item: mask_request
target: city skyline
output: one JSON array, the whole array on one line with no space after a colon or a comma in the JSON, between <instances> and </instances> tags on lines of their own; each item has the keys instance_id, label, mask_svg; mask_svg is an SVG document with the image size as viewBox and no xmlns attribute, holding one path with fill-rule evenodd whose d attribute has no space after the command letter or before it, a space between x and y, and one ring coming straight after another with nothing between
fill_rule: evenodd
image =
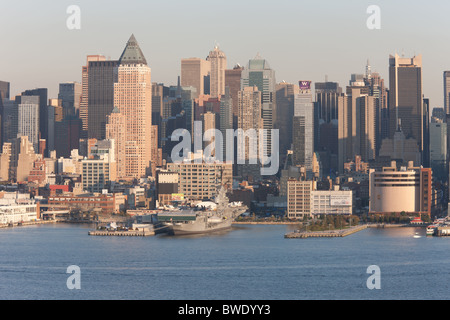
<instances>
[{"instance_id":1,"label":"city skyline","mask_svg":"<svg viewBox=\"0 0 450 320\"><path fill-rule=\"evenodd\" d=\"M205 59L216 43L226 53L228 62L227 68L231 69L236 63L243 65L259 53L277 72L277 82L297 83L299 79L309 79L313 82L323 82L326 75L330 81L338 82L342 88L346 86L352 73L363 73L367 59L371 61L372 71L377 72L388 82L389 55L397 53L409 57L421 54L423 58L423 89L425 97L430 99L431 107L443 107L443 72L450 69L450 59L446 59L447 45L440 40L445 37L444 8L424 7L419 1L390 3L386 1L363 1L349 5L327 1L320 1L312 3L283 1L273 8L268 1L248 1L244 3L229 2L220 12L216 11L211 15L206 1L187 4L181 2L137 4L130 9L124 9L117 4L108 2L106 13L102 11L102 2L94 4L83 1L76 2L81 11L81 30L69 30L66 26L68 2L46 5L49 1L31 2L26 0L24 4L35 14L24 13L20 22L11 19L19 8L14 4L4 4L2 10L5 14L2 20L5 26L0 33L6 43L14 43L16 50L6 51L0 65L2 80L11 82L11 96L32 88L49 88L49 97L56 98L59 83L74 81L81 82L81 67L85 65L87 55L101 54L114 60L119 58L124 42L133 32L139 40L153 73L152 81L169 85L175 84L180 73L180 62L182 58L197 57ZM380 5L381 13L381 30L371 30L366 27L368 5ZM120 13L124 16L133 14L135 18L124 27L116 23ZM258 18L248 15L249 9L260 10ZM173 19L159 17L160 12L171 12ZM17 51L31 53L27 59L13 53ZM243 30L251 31L255 26L260 31L241 36ZM47 36L35 38L30 37L31 31ZM53 55L47 49L51 45L56 47ZM216 27L202 29L201 26L212 25ZM16 67L20 63L22 72L17 72ZM263 23L267 19L272 19L270 24ZM17 43L16 38L26 39Z\"/></svg>"}]
</instances>

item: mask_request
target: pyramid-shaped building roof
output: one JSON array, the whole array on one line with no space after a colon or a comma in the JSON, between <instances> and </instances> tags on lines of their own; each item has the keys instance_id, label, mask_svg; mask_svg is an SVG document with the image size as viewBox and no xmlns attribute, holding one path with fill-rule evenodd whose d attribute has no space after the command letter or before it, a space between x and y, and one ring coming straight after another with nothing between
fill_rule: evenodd
<instances>
[{"instance_id":1,"label":"pyramid-shaped building roof","mask_svg":"<svg viewBox=\"0 0 450 320\"><path fill-rule=\"evenodd\" d=\"M132 34L128 41L126 46L119 60L119 64L143 64L147 65L147 62L140 47L133 34Z\"/></svg>"}]
</instances>

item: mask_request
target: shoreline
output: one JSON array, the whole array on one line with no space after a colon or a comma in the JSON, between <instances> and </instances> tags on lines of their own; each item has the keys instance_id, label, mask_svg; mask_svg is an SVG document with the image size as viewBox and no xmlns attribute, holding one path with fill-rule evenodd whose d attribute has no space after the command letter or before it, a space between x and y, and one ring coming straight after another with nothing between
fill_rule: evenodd
<instances>
[{"instance_id":1,"label":"shoreline","mask_svg":"<svg viewBox=\"0 0 450 320\"><path fill-rule=\"evenodd\" d=\"M302 223L300 222L280 222L260 221L262 222L254 221L247 221L249 222L241 221L236 221L231 224L233 225L274 225L298 225Z\"/></svg>"}]
</instances>

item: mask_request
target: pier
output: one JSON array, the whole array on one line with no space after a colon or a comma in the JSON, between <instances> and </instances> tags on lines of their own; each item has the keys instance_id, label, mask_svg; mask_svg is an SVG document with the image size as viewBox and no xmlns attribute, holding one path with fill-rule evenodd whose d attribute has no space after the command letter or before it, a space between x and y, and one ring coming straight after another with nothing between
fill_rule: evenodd
<instances>
[{"instance_id":1,"label":"pier","mask_svg":"<svg viewBox=\"0 0 450 320\"><path fill-rule=\"evenodd\" d=\"M301 232L297 231L286 234L285 233L285 238L289 239L293 239L318 238L322 238L322 237L326 238L345 237L365 229L369 226L365 225L361 225L363 226L358 226L347 229L341 230L318 231L314 232L313 231L309 232Z\"/></svg>"},{"instance_id":2,"label":"pier","mask_svg":"<svg viewBox=\"0 0 450 320\"><path fill-rule=\"evenodd\" d=\"M100 230L96 230L94 231L89 231L88 234L92 236L112 236L127 237L125 236L132 237L136 237L140 236L143 237L150 236L154 236L155 232L152 230L143 230L135 231L137 230L125 231L116 231Z\"/></svg>"}]
</instances>

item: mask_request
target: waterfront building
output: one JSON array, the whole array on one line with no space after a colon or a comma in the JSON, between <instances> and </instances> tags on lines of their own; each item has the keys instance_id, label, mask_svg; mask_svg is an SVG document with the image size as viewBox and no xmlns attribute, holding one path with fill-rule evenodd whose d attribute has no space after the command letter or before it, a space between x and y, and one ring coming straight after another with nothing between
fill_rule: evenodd
<instances>
[{"instance_id":1,"label":"waterfront building","mask_svg":"<svg viewBox=\"0 0 450 320\"><path fill-rule=\"evenodd\" d=\"M175 200L178 194L179 180L179 172L172 172L165 170L159 169L156 175L156 194L157 206L171 205L173 200Z\"/></svg>"},{"instance_id":2,"label":"waterfront building","mask_svg":"<svg viewBox=\"0 0 450 320\"><path fill-rule=\"evenodd\" d=\"M55 205L55 207L66 207L70 209L95 210L101 211L101 213L106 214L118 213L126 209L126 195L117 193L85 193L76 195L70 192L66 192L61 194L52 195L48 197L48 202L49 206Z\"/></svg>"},{"instance_id":3,"label":"waterfront building","mask_svg":"<svg viewBox=\"0 0 450 320\"><path fill-rule=\"evenodd\" d=\"M395 161L393 161L390 167L383 167L381 171L371 169L369 174L370 184L370 198L369 213L395 213L399 214L403 212L410 214L424 214L431 215L432 193L432 172L430 168L414 167L412 162L398 169Z\"/></svg>"},{"instance_id":4,"label":"waterfront building","mask_svg":"<svg viewBox=\"0 0 450 320\"><path fill-rule=\"evenodd\" d=\"M287 219L296 219L298 220L311 217L311 195L312 191L316 190L318 184L314 181L306 181L294 179L289 179L287 182Z\"/></svg>"},{"instance_id":5,"label":"waterfront building","mask_svg":"<svg viewBox=\"0 0 450 320\"><path fill-rule=\"evenodd\" d=\"M205 199L213 199L221 185L231 187L233 179L232 167L232 163L204 163L206 162L198 163L194 162L172 163L167 163L167 170L171 172L175 172L179 174L179 183L178 192L184 195L184 199L191 201L201 201Z\"/></svg>"},{"instance_id":6,"label":"waterfront building","mask_svg":"<svg viewBox=\"0 0 450 320\"><path fill-rule=\"evenodd\" d=\"M3 225L11 223L15 224L25 222L35 221L40 219L40 209L39 204L37 204L35 200L30 198L30 194L24 194L17 192L5 192L1 191L0 194L0 225Z\"/></svg>"},{"instance_id":7,"label":"waterfront building","mask_svg":"<svg viewBox=\"0 0 450 320\"><path fill-rule=\"evenodd\" d=\"M338 190L340 189L337 185L334 190L316 190L311 192L311 215L315 216L330 215L353 215L353 191Z\"/></svg>"}]
</instances>

